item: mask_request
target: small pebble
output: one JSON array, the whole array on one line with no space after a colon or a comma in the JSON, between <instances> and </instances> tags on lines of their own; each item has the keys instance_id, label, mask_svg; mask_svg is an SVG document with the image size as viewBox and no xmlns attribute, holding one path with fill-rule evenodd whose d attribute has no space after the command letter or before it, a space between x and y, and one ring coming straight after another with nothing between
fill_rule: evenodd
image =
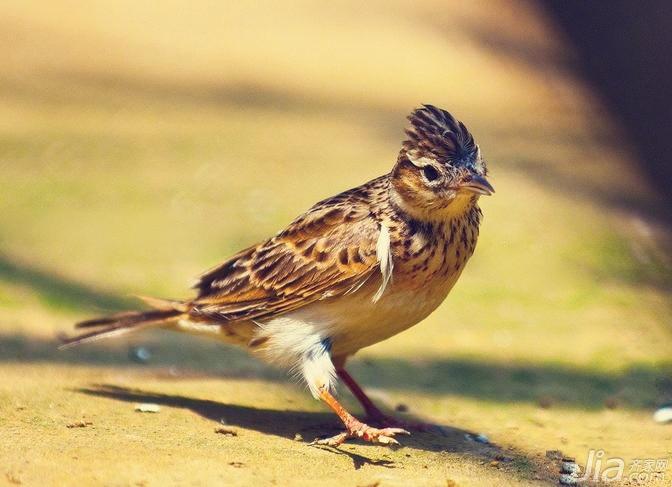
<instances>
[{"instance_id":1,"label":"small pebble","mask_svg":"<svg viewBox=\"0 0 672 487\"><path fill-rule=\"evenodd\" d=\"M294 437L294 441L303 441L303 436L301 434L297 433L296 433Z\"/></svg>"},{"instance_id":2,"label":"small pebble","mask_svg":"<svg viewBox=\"0 0 672 487\"><path fill-rule=\"evenodd\" d=\"M219 428L215 428L215 433L221 434L226 436L230 436L234 437L238 435L236 431L228 428L222 427L217 427Z\"/></svg>"},{"instance_id":3,"label":"small pebble","mask_svg":"<svg viewBox=\"0 0 672 487\"><path fill-rule=\"evenodd\" d=\"M160 406L156 404L148 403L143 403L141 404L137 404L135 408L135 411L139 412L148 413L158 413L160 410Z\"/></svg>"},{"instance_id":4,"label":"small pebble","mask_svg":"<svg viewBox=\"0 0 672 487\"><path fill-rule=\"evenodd\" d=\"M672 405L666 405L656 410L653 416L654 421L661 424L672 422Z\"/></svg>"},{"instance_id":5,"label":"small pebble","mask_svg":"<svg viewBox=\"0 0 672 487\"><path fill-rule=\"evenodd\" d=\"M94 424L90 421L79 421L71 423L70 423L65 426L70 429L75 428L85 428L85 427L93 425Z\"/></svg>"},{"instance_id":6,"label":"small pebble","mask_svg":"<svg viewBox=\"0 0 672 487\"><path fill-rule=\"evenodd\" d=\"M580 470L580 469L578 465L574 460L568 459L563 459L561 465L561 473L568 474L578 474Z\"/></svg>"},{"instance_id":7,"label":"small pebble","mask_svg":"<svg viewBox=\"0 0 672 487\"><path fill-rule=\"evenodd\" d=\"M138 363L147 363L151 358L151 352L146 347L139 346L135 347L131 347L129 350L129 358L134 361Z\"/></svg>"},{"instance_id":8,"label":"small pebble","mask_svg":"<svg viewBox=\"0 0 672 487\"><path fill-rule=\"evenodd\" d=\"M409 411L409 406L403 403L400 403L396 405L395 409L396 411L401 413L405 413Z\"/></svg>"}]
</instances>

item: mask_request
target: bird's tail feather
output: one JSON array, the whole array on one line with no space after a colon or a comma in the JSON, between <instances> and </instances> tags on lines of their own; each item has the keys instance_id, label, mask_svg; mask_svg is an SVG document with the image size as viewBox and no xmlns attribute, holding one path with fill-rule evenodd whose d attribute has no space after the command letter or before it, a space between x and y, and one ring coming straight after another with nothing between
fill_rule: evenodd
<instances>
[{"instance_id":1,"label":"bird's tail feather","mask_svg":"<svg viewBox=\"0 0 672 487\"><path fill-rule=\"evenodd\" d=\"M154 298L141 298L156 309L145 311L134 311L124 312L80 322L75 325L76 328L92 329L72 337L64 338L59 348L63 349L77 345L115 336L118 336L149 327L157 327L176 320L180 316L188 313L188 306L184 303L176 301L162 300Z\"/></svg>"}]
</instances>

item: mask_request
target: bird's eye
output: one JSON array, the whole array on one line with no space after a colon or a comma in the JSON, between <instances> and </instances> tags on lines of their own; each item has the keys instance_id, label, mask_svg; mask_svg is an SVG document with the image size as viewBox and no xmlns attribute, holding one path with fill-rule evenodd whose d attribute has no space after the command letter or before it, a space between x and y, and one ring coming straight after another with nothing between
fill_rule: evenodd
<instances>
[{"instance_id":1,"label":"bird's eye","mask_svg":"<svg viewBox=\"0 0 672 487\"><path fill-rule=\"evenodd\" d=\"M422 168L424 178L431 183L439 178L439 173L436 168L430 165L428 165Z\"/></svg>"}]
</instances>

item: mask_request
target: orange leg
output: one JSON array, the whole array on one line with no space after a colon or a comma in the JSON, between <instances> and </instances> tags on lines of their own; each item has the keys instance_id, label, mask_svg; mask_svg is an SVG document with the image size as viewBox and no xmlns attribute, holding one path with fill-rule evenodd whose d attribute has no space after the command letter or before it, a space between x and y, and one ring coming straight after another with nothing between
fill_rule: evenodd
<instances>
[{"instance_id":1,"label":"orange leg","mask_svg":"<svg viewBox=\"0 0 672 487\"><path fill-rule=\"evenodd\" d=\"M320 390L320 397L339 417L346 427L346 431L327 439L314 441L313 444L319 444L333 446L338 446L344 442L347 438L359 438L373 443L388 444L399 444L394 438L394 434L409 434L409 432L400 428L386 428L380 429L371 427L357 419L346 410L325 387Z\"/></svg>"}]
</instances>

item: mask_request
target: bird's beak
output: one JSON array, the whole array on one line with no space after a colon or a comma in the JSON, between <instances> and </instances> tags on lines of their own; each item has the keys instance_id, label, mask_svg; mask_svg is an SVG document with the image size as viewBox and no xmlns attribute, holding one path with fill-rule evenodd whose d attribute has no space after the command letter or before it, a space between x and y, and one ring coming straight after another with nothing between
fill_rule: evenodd
<instances>
[{"instance_id":1,"label":"bird's beak","mask_svg":"<svg viewBox=\"0 0 672 487\"><path fill-rule=\"evenodd\" d=\"M476 175L472 175L466 179L460 184L459 188L462 190L468 191L476 194L489 196L493 194L495 190L491 184L484 177Z\"/></svg>"}]
</instances>

